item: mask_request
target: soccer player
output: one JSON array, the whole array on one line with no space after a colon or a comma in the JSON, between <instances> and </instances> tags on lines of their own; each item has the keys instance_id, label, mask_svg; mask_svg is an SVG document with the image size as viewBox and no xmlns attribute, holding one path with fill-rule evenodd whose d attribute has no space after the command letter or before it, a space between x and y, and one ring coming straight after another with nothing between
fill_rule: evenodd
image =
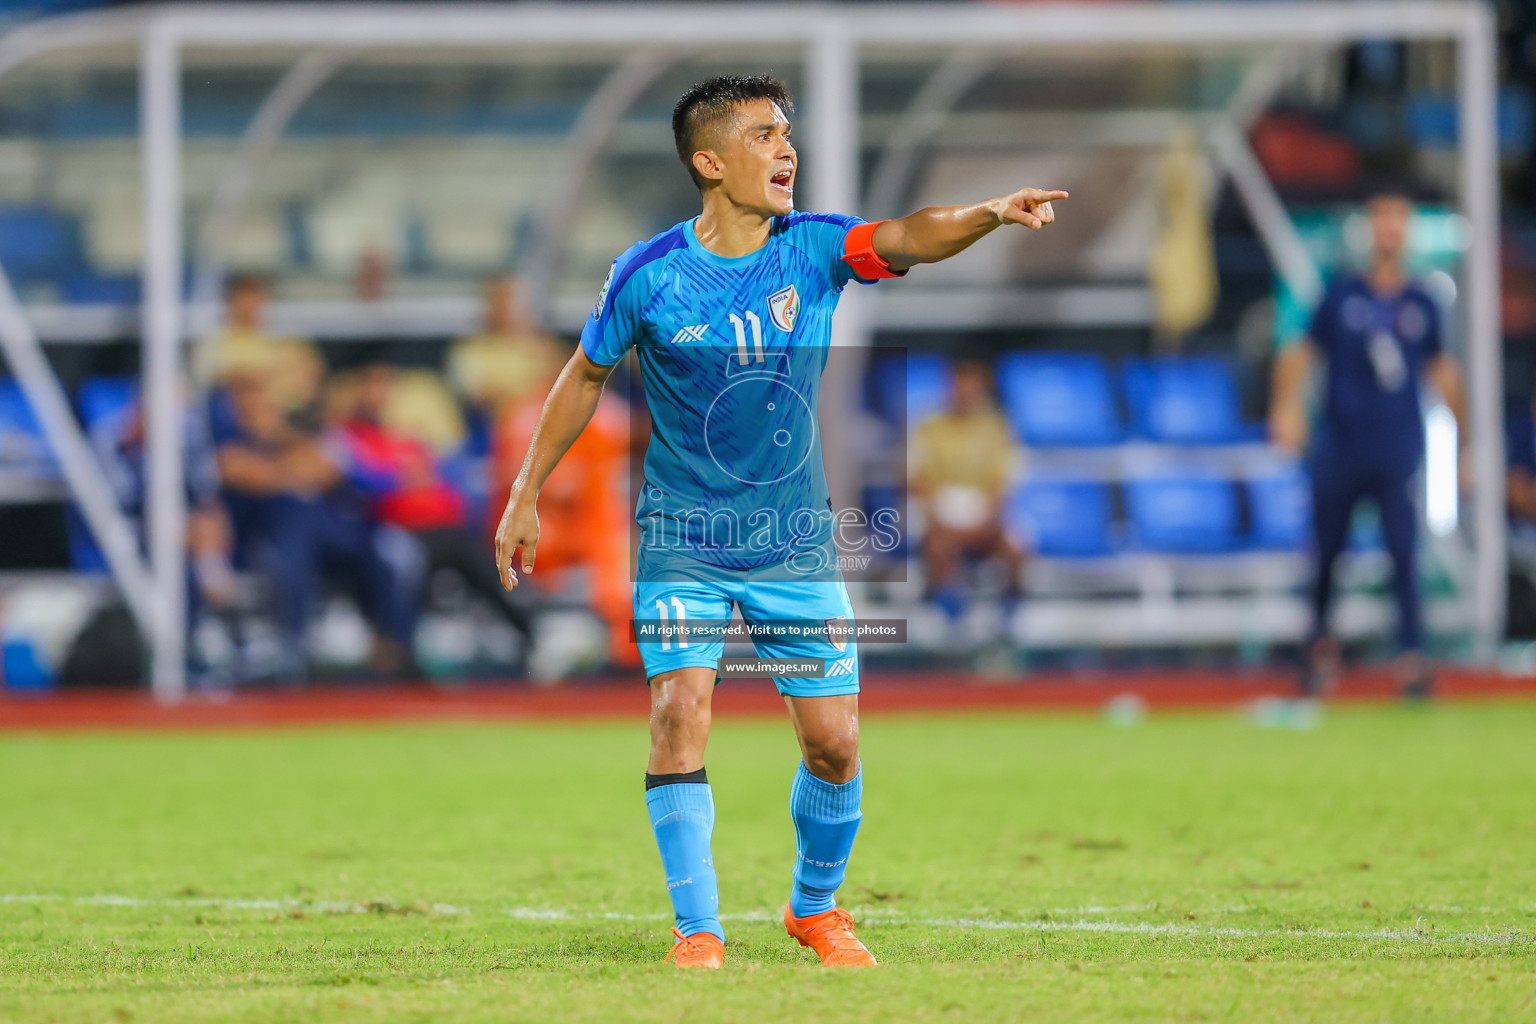
<instances>
[{"instance_id":1,"label":"soccer player","mask_svg":"<svg viewBox=\"0 0 1536 1024\"><path fill-rule=\"evenodd\" d=\"M1353 511L1360 499L1369 498L1379 510L1383 538L1393 565L1393 586L1399 613L1399 684L1406 697L1426 697L1433 681L1422 651L1422 620L1415 554L1418 512L1413 493L1425 443L1420 381L1427 378L1446 399L1466 439L1463 393L1458 366L1443 350L1440 310L1430 293L1408 276L1404 261L1413 206L1406 196L1386 192L1371 198L1367 207L1372 233L1370 262L1364 273L1341 272L1330 283L1313 316L1306 338L1282 351L1275 366L1270 435L1281 446L1300 452L1308 439L1305 385L1315 362L1326 360L1327 373L1318 428L1310 455L1314 517L1312 625L1301 688L1309 696L1327 688L1337 670L1338 647L1328 633L1334 566L1346 543Z\"/></svg>"},{"instance_id":2,"label":"soccer player","mask_svg":"<svg viewBox=\"0 0 1536 1024\"><path fill-rule=\"evenodd\" d=\"M1027 189L974 205L933 208L873 225L847 215L796 213L793 200L798 161L790 136L791 99L773 78L723 76L695 85L678 100L672 120L677 153L702 194L702 213L632 247L615 261L576 350L548 397L496 534L496 559L504 583L515 587L514 552L520 549L522 572L533 572L540 532L535 506L541 485L589 420L615 363L636 348L653 425L636 514L641 530L634 603L636 629L651 693L651 748L646 776L646 799L675 913L673 958L679 967L720 967L725 954L711 841L715 813L704 761L722 642L718 629L738 606L748 626L776 632L753 637L763 658L822 658L824 677L776 677L803 753L789 797L799 850L785 920L788 933L834 966L874 965L875 959L855 935L853 918L835 903L861 819L857 649L845 631L854 620L832 543L833 518L815 419L819 378L827 358L833 309L844 286L903 275L910 266L950 258L1002 224L1040 228L1054 220L1051 203L1067 193Z\"/></svg>"}]
</instances>

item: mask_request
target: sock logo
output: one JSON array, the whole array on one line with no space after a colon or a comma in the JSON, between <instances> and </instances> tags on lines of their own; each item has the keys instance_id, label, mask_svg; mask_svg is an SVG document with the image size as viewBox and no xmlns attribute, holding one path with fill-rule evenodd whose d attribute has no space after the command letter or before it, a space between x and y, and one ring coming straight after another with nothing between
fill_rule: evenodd
<instances>
[{"instance_id":1,"label":"sock logo","mask_svg":"<svg viewBox=\"0 0 1536 1024\"><path fill-rule=\"evenodd\" d=\"M813 867L827 869L842 867L846 866L849 860L846 857L836 861L819 861L800 854L800 860L806 864Z\"/></svg>"}]
</instances>

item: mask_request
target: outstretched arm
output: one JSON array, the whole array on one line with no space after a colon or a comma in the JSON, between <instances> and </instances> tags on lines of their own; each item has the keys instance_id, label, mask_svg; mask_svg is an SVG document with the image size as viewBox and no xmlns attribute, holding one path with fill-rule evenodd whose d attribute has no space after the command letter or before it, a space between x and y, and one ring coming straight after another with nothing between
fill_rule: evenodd
<instances>
[{"instance_id":1,"label":"outstretched arm","mask_svg":"<svg viewBox=\"0 0 1536 1024\"><path fill-rule=\"evenodd\" d=\"M534 567L539 530L536 508L538 494L550 474L590 421L613 367L597 364L579 347L563 369L546 399L521 469L511 488L507 504L497 529L495 544L498 573L505 589L512 590L519 580L511 564L515 550L522 548L521 570L530 574Z\"/></svg>"},{"instance_id":2,"label":"outstretched arm","mask_svg":"<svg viewBox=\"0 0 1536 1024\"><path fill-rule=\"evenodd\" d=\"M882 222L875 228L872 241L875 251L892 271L899 272L917 264L937 262L955 255L1001 225L1016 223L1036 230L1055 221L1051 201L1068 198L1067 191L1026 188L1010 195L971 205L925 208L906 217Z\"/></svg>"}]
</instances>

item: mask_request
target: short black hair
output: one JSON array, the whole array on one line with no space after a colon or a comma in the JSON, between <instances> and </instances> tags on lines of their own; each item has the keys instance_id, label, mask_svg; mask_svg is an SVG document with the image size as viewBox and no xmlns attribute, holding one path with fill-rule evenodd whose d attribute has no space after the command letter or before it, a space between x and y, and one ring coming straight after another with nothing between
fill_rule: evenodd
<instances>
[{"instance_id":1,"label":"short black hair","mask_svg":"<svg viewBox=\"0 0 1536 1024\"><path fill-rule=\"evenodd\" d=\"M675 143L678 155L696 185L702 189L705 183L692 164L692 156L699 148L697 141L703 132L733 114L737 105L760 99L772 100L787 115L793 111L793 101L784 83L769 75L722 75L700 82L684 92L674 107L672 122Z\"/></svg>"}]
</instances>

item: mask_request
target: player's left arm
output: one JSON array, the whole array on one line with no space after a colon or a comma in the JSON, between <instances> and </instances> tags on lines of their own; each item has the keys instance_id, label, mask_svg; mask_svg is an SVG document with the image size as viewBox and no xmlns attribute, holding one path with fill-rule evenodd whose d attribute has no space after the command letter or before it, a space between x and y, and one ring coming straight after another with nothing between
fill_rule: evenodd
<instances>
[{"instance_id":1,"label":"player's left arm","mask_svg":"<svg viewBox=\"0 0 1536 1024\"><path fill-rule=\"evenodd\" d=\"M937 262L956 255L998 227L1008 224L1016 224L1037 230L1055 221L1052 201L1068 198L1067 191L1026 188L1009 195L970 205L925 208L905 217L881 222L874 227L871 243L874 251L891 272L899 273L917 264Z\"/></svg>"}]
</instances>

